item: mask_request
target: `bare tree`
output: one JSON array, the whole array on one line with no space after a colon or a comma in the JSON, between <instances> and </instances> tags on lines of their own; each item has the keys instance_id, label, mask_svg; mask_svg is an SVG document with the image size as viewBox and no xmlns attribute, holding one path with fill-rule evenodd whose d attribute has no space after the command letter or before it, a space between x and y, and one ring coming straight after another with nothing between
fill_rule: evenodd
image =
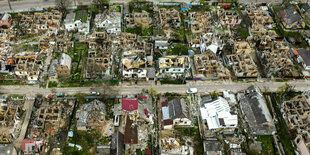
<instances>
[{"instance_id":1,"label":"bare tree","mask_svg":"<svg viewBox=\"0 0 310 155\"><path fill-rule=\"evenodd\" d=\"M63 14L64 16L66 14L67 8L71 3L71 0L57 0L55 1L56 5L56 6Z\"/></svg>"},{"instance_id":2,"label":"bare tree","mask_svg":"<svg viewBox=\"0 0 310 155\"><path fill-rule=\"evenodd\" d=\"M98 6L98 8L102 11L103 11L105 4L106 6L109 2L109 0L93 0L93 4Z\"/></svg>"},{"instance_id":3,"label":"bare tree","mask_svg":"<svg viewBox=\"0 0 310 155\"><path fill-rule=\"evenodd\" d=\"M12 10L11 3L10 5L10 0L8 0L8 4L11 11Z\"/></svg>"}]
</instances>

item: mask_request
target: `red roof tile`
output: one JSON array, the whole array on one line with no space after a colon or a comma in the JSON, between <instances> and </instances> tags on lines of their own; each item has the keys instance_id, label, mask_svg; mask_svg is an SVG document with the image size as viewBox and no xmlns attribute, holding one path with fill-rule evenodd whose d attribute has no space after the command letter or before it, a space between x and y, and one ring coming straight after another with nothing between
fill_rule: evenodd
<instances>
[{"instance_id":1,"label":"red roof tile","mask_svg":"<svg viewBox=\"0 0 310 155\"><path fill-rule=\"evenodd\" d=\"M133 111L138 109L138 99L136 98L122 98L122 109L125 110L129 111Z\"/></svg>"},{"instance_id":2,"label":"red roof tile","mask_svg":"<svg viewBox=\"0 0 310 155\"><path fill-rule=\"evenodd\" d=\"M37 140L33 139L24 139L22 142L22 149L24 152L25 148L25 144L29 143L33 143Z\"/></svg>"}]
</instances>

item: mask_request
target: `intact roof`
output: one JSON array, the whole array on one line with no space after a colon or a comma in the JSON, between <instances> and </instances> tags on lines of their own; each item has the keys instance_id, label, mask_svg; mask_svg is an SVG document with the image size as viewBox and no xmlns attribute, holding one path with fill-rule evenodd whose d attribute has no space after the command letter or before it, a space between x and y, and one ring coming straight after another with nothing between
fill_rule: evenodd
<instances>
[{"instance_id":1,"label":"intact roof","mask_svg":"<svg viewBox=\"0 0 310 155\"><path fill-rule=\"evenodd\" d=\"M71 13L67 14L67 15L64 21L65 23L69 23L74 22L75 18L76 13L75 15L75 13Z\"/></svg>"},{"instance_id":2,"label":"intact roof","mask_svg":"<svg viewBox=\"0 0 310 155\"><path fill-rule=\"evenodd\" d=\"M118 131L116 132L112 135L111 144L111 154L113 154L118 155L123 154L125 148L124 141L124 135Z\"/></svg>"},{"instance_id":3,"label":"intact roof","mask_svg":"<svg viewBox=\"0 0 310 155\"><path fill-rule=\"evenodd\" d=\"M138 142L138 138L137 125L134 125L132 126L133 121L127 116L125 128L124 137L124 144L137 144Z\"/></svg>"},{"instance_id":4,"label":"intact roof","mask_svg":"<svg viewBox=\"0 0 310 155\"><path fill-rule=\"evenodd\" d=\"M245 118L248 124L250 129L253 134L258 135L268 135L272 134L273 131L275 131L275 127L273 123L272 119L265 101L263 97L260 93L258 89L257 90L254 86L250 86L246 91L248 93L241 97L240 101L240 105L242 112L245 116Z\"/></svg>"},{"instance_id":5,"label":"intact roof","mask_svg":"<svg viewBox=\"0 0 310 155\"><path fill-rule=\"evenodd\" d=\"M308 10L310 7L308 3L306 3L302 5L300 9L304 12Z\"/></svg>"},{"instance_id":6,"label":"intact roof","mask_svg":"<svg viewBox=\"0 0 310 155\"><path fill-rule=\"evenodd\" d=\"M155 78L155 72L156 72L155 68L148 68L147 71L147 77L150 78Z\"/></svg>"},{"instance_id":7,"label":"intact roof","mask_svg":"<svg viewBox=\"0 0 310 155\"><path fill-rule=\"evenodd\" d=\"M173 120L171 119L166 119L168 120L164 120L163 123L165 125L172 125L173 124Z\"/></svg>"},{"instance_id":8,"label":"intact roof","mask_svg":"<svg viewBox=\"0 0 310 155\"><path fill-rule=\"evenodd\" d=\"M291 6L289 6L285 8L284 9L281 14L281 15L283 19L287 24L291 24L301 19L301 17L297 12L294 7L290 5Z\"/></svg>"},{"instance_id":9,"label":"intact roof","mask_svg":"<svg viewBox=\"0 0 310 155\"><path fill-rule=\"evenodd\" d=\"M307 66L310 66L310 50L303 49L299 49L298 52L299 54L302 58L304 62Z\"/></svg>"},{"instance_id":10,"label":"intact roof","mask_svg":"<svg viewBox=\"0 0 310 155\"><path fill-rule=\"evenodd\" d=\"M122 98L122 109L125 110L129 111L133 111L138 109L138 99L136 98Z\"/></svg>"},{"instance_id":11,"label":"intact roof","mask_svg":"<svg viewBox=\"0 0 310 155\"><path fill-rule=\"evenodd\" d=\"M178 99L174 99L168 102L169 114L169 118L173 119L180 118L185 118L189 117L187 115L187 107L184 99L182 98L176 98Z\"/></svg>"},{"instance_id":12,"label":"intact roof","mask_svg":"<svg viewBox=\"0 0 310 155\"><path fill-rule=\"evenodd\" d=\"M69 67L67 68L70 69L71 69L71 57L68 55L64 53L63 52L60 58L60 65L65 66Z\"/></svg>"}]
</instances>

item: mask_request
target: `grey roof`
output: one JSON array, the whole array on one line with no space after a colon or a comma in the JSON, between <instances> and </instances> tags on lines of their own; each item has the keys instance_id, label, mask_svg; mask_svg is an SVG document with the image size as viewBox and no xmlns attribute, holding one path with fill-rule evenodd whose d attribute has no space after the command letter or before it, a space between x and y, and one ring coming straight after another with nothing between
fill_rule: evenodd
<instances>
[{"instance_id":1,"label":"grey roof","mask_svg":"<svg viewBox=\"0 0 310 155\"><path fill-rule=\"evenodd\" d=\"M111 151L110 153L114 155L122 155L124 151L125 147L124 142L124 135L118 131L116 132L112 135L111 144Z\"/></svg>"},{"instance_id":2,"label":"grey roof","mask_svg":"<svg viewBox=\"0 0 310 155\"><path fill-rule=\"evenodd\" d=\"M48 76L55 76L57 72L57 70L56 70L58 65L58 61L59 60L56 59L52 60L52 62L50 66L48 74L50 75Z\"/></svg>"},{"instance_id":3,"label":"grey roof","mask_svg":"<svg viewBox=\"0 0 310 155\"><path fill-rule=\"evenodd\" d=\"M298 13L293 6L289 5L291 6L289 6L285 8L284 8L282 16L283 19L287 24L291 24L301 19L301 17Z\"/></svg>"},{"instance_id":4,"label":"grey roof","mask_svg":"<svg viewBox=\"0 0 310 155\"><path fill-rule=\"evenodd\" d=\"M216 141L215 142L211 142L205 141L203 142L204 152L206 152L208 154L221 154L223 150L223 148L220 144L220 143Z\"/></svg>"},{"instance_id":5,"label":"grey roof","mask_svg":"<svg viewBox=\"0 0 310 155\"><path fill-rule=\"evenodd\" d=\"M242 111L245 116L246 121L248 124L250 129L253 134L258 135L268 135L272 134L273 131L275 131L275 127L263 96L260 95L260 92L257 92L257 90L253 85L246 90L246 94L242 95L240 95L240 106Z\"/></svg>"},{"instance_id":6,"label":"grey roof","mask_svg":"<svg viewBox=\"0 0 310 155\"><path fill-rule=\"evenodd\" d=\"M304 12L308 10L309 10L310 7L308 3L306 3L302 5L300 9L303 13Z\"/></svg>"},{"instance_id":7,"label":"grey roof","mask_svg":"<svg viewBox=\"0 0 310 155\"><path fill-rule=\"evenodd\" d=\"M310 66L310 50L303 49L299 49L298 52L299 54L302 58L304 62L307 66Z\"/></svg>"},{"instance_id":8,"label":"grey roof","mask_svg":"<svg viewBox=\"0 0 310 155\"><path fill-rule=\"evenodd\" d=\"M74 22L75 18L75 15L77 14L73 13L69 13L68 15L67 13L66 19L65 17L64 23L69 23Z\"/></svg>"},{"instance_id":9,"label":"grey roof","mask_svg":"<svg viewBox=\"0 0 310 155\"><path fill-rule=\"evenodd\" d=\"M148 68L147 71L147 77L150 78L155 78L155 73L156 75L155 71L156 72L155 68Z\"/></svg>"},{"instance_id":10,"label":"grey roof","mask_svg":"<svg viewBox=\"0 0 310 155\"><path fill-rule=\"evenodd\" d=\"M168 102L169 114L169 118L173 119L180 118L187 118L188 116L187 106L184 99L182 98L177 98L179 99L174 99Z\"/></svg>"}]
</instances>

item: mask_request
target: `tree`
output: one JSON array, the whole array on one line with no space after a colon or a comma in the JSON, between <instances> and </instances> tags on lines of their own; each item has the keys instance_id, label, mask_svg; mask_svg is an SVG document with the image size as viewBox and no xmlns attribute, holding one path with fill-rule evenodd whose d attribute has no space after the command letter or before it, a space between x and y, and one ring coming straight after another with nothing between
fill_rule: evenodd
<instances>
[{"instance_id":1,"label":"tree","mask_svg":"<svg viewBox=\"0 0 310 155\"><path fill-rule=\"evenodd\" d=\"M10 5L10 0L8 0L8 4L11 11L12 10L11 3Z\"/></svg>"},{"instance_id":2,"label":"tree","mask_svg":"<svg viewBox=\"0 0 310 155\"><path fill-rule=\"evenodd\" d=\"M148 92L153 96L151 97L156 97L158 94L157 90L155 88L151 87L152 88L149 88Z\"/></svg>"},{"instance_id":3,"label":"tree","mask_svg":"<svg viewBox=\"0 0 310 155\"><path fill-rule=\"evenodd\" d=\"M64 15L65 15L67 11L67 7L71 4L71 0L55 0L56 5L56 9L57 7L63 14Z\"/></svg>"},{"instance_id":4,"label":"tree","mask_svg":"<svg viewBox=\"0 0 310 155\"><path fill-rule=\"evenodd\" d=\"M103 11L104 10L104 6L108 4L109 4L109 0L93 0L93 4L96 5L98 5L96 6L100 9L99 10Z\"/></svg>"},{"instance_id":5,"label":"tree","mask_svg":"<svg viewBox=\"0 0 310 155\"><path fill-rule=\"evenodd\" d=\"M289 93L294 92L294 87L287 83L285 83L285 84L277 88L276 93L278 93L282 98L285 94L286 95Z\"/></svg>"}]
</instances>

